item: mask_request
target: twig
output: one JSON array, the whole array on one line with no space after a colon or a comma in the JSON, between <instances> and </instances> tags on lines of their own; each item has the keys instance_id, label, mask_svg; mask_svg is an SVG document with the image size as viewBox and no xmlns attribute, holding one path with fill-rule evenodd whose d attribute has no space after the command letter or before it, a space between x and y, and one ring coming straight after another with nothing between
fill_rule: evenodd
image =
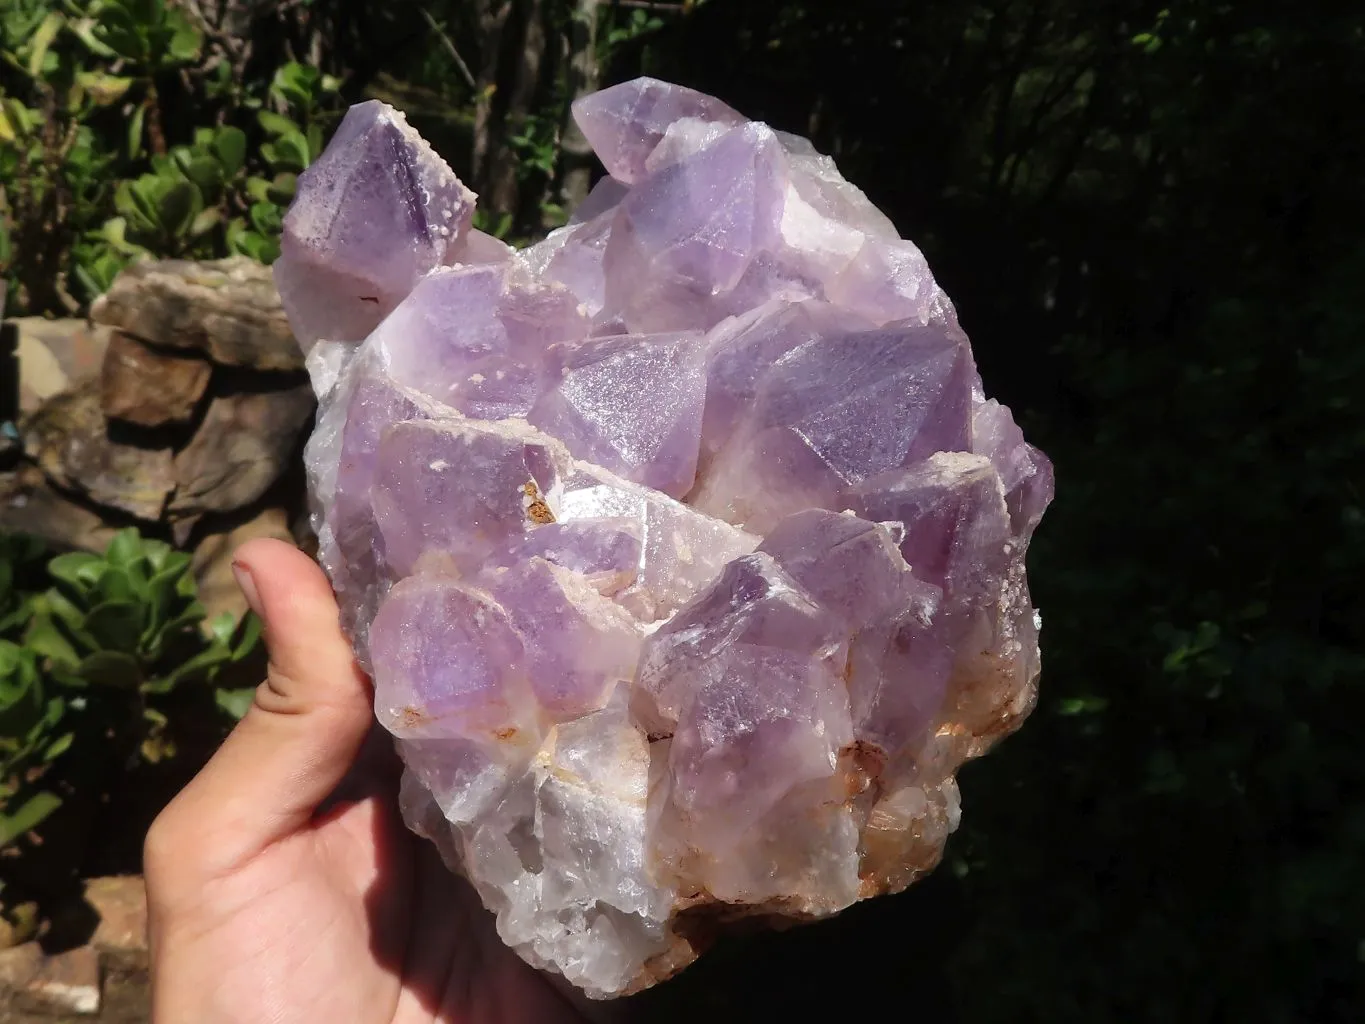
<instances>
[{"instance_id":1,"label":"twig","mask_svg":"<svg viewBox=\"0 0 1365 1024\"><path fill-rule=\"evenodd\" d=\"M455 62L464 79L472 91L477 92L478 88L475 78L450 38L425 7L420 7L420 12L430 27L438 36Z\"/></svg>"}]
</instances>

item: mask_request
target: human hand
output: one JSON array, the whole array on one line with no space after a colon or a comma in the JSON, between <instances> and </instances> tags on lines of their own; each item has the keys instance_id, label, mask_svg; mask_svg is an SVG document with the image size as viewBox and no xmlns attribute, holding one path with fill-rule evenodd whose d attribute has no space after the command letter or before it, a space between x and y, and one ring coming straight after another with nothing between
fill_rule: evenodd
<instances>
[{"instance_id":1,"label":"human hand","mask_svg":"<svg viewBox=\"0 0 1365 1024\"><path fill-rule=\"evenodd\" d=\"M325 576L310 558L280 541L260 540L242 546L234 564L246 596L263 621L271 666L251 708L205 768L154 822L145 846L154 1024L410 1024L566 1023L583 1019L546 980L501 943L471 887L444 868L432 845L408 833L398 816L396 776L385 743L361 755L372 726L371 691L340 629L336 603Z\"/></svg>"}]
</instances>

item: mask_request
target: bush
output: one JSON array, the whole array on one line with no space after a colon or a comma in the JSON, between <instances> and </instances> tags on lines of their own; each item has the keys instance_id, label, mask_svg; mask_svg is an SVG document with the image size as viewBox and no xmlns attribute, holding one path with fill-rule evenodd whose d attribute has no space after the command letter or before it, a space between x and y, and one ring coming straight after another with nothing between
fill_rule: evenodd
<instances>
[{"instance_id":1,"label":"bush","mask_svg":"<svg viewBox=\"0 0 1365 1024\"><path fill-rule=\"evenodd\" d=\"M240 254L269 263L276 257L282 215L293 194L296 176L321 152L327 126L338 110L338 80L296 62L258 70L230 50L230 40L168 0L10 0L0 18L0 276L8 277L14 304L31 312L76 311L108 287L123 265L141 256L211 258Z\"/></svg>"},{"instance_id":2,"label":"bush","mask_svg":"<svg viewBox=\"0 0 1365 1024\"><path fill-rule=\"evenodd\" d=\"M198 601L189 556L129 529L118 533L103 555L72 553L58 555L45 562L52 585L40 592L27 590L42 559L40 546L25 537L0 536L0 582L4 603L0 610L0 848L39 825L62 804L63 779L83 753L105 754L111 748L152 764L175 754L172 724L159 702L179 688L210 688L225 666L243 661L257 651L260 621L250 613L239 622L228 612L205 624L205 607ZM216 706L229 717L239 717L250 701L251 689L216 689ZM82 751L82 743L101 745L101 751Z\"/></svg>"}]
</instances>

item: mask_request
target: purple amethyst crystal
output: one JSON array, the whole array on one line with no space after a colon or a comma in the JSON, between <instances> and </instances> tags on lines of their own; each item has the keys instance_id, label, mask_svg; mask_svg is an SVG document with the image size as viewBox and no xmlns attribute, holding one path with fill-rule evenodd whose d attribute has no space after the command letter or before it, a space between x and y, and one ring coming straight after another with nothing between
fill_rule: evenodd
<instances>
[{"instance_id":1,"label":"purple amethyst crystal","mask_svg":"<svg viewBox=\"0 0 1365 1024\"><path fill-rule=\"evenodd\" d=\"M300 180L275 274L321 401L307 462L321 554L361 661L374 675L377 713L407 764L400 799L407 822L475 885L509 946L599 998L637 991L682 968L697 955L677 917L717 903L720 915L821 916L907 885L934 866L960 815L955 770L1019 724L1032 706L1038 672L1037 619L1025 584L1024 553L1054 491L1051 466L997 401L985 399L967 340L920 252L806 140L774 131L695 91L644 78L580 100L574 114L609 171L567 226L519 252L469 228L474 198L396 112L374 101L353 108L322 158Z\"/></svg>"}]
</instances>

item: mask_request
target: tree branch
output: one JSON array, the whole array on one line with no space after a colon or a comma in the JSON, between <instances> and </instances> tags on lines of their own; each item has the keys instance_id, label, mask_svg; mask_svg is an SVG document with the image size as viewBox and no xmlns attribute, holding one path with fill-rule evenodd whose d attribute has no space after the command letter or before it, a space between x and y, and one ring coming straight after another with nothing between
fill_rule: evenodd
<instances>
[{"instance_id":1,"label":"tree branch","mask_svg":"<svg viewBox=\"0 0 1365 1024\"><path fill-rule=\"evenodd\" d=\"M426 7L419 7L420 13L429 26L442 42L447 51L453 59L466 83L472 91L478 91L478 85L474 76L447 33L439 25Z\"/></svg>"}]
</instances>

